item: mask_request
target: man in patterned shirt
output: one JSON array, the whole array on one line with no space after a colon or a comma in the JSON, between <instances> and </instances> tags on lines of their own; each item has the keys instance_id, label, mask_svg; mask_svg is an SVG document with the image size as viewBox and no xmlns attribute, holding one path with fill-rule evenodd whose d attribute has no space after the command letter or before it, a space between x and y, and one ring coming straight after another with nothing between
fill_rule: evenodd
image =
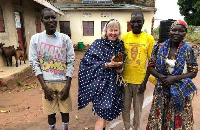
<instances>
[{"instance_id":1,"label":"man in patterned shirt","mask_svg":"<svg viewBox=\"0 0 200 130\"><path fill-rule=\"evenodd\" d=\"M45 31L33 35L30 41L29 56L29 62L39 81L43 90L42 99L43 108L43 112L48 115L48 122L51 130L57 130L56 119L55 114L60 111L62 118L62 126L63 130L68 130L69 114L72 109L72 105L70 95L69 93L74 69L75 56L73 47L72 42L68 35L63 34L56 31L57 23L56 15L54 11L49 8L44 8L42 11L42 17L41 21L42 21L45 27Z\"/></svg>"}]
</instances>

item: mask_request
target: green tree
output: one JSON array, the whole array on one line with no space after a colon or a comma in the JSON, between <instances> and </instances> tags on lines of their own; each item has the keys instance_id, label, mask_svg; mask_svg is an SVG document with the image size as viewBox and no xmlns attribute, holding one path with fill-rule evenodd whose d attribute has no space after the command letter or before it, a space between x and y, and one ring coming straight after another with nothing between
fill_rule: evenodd
<instances>
[{"instance_id":1,"label":"green tree","mask_svg":"<svg viewBox=\"0 0 200 130\"><path fill-rule=\"evenodd\" d=\"M181 15L185 16L184 20L185 18L185 20L189 25L200 26L200 0L178 0L178 3L180 10Z\"/></svg>"},{"instance_id":2,"label":"green tree","mask_svg":"<svg viewBox=\"0 0 200 130\"><path fill-rule=\"evenodd\" d=\"M153 30L153 36L156 41L159 39L159 30L160 26L159 26Z\"/></svg>"},{"instance_id":3,"label":"green tree","mask_svg":"<svg viewBox=\"0 0 200 130\"><path fill-rule=\"evenodd\" d=\"M188 28L188 32L185 38L186 41L193 42L200 42L200 38L199 40L200 34L200 26L195 26L189 25Z\"/></svg>"},{"instance_id":4,"label":"green tree","mask_svg":"<svg viewBox=\"0 0 200 130\"><path fill-rule=\"evenodd\" d=\"M187 29L188 30L187 33L191 34L195 32L195 29L198 27L190 25L189 25Z\"/></svg>"}]
</instances>

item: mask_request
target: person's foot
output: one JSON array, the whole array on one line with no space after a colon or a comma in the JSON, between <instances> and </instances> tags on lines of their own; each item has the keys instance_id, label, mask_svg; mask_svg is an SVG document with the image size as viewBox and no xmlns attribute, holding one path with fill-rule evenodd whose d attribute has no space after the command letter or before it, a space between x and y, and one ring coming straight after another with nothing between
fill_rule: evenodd
<instances>
[{"instance_id":1,"label":"person's foot","mask_svg":"<svg viewBox=\"0 0 200 130\"><path fill-rule=\"evenodd\" d=\"M48 125L50 126L50 130L57 130L57 128L56 124L52 125Z\"/></svg>"},{"instance_id":2,"label":"person's foot","mask_svg":"<svg viewBox=\"0 0 200 130\"><path fill-rule=\"evenodd\" d=\"M66 123L62 122L62 130L68 130L68 123Z\"/></svg>"}]
</instances>

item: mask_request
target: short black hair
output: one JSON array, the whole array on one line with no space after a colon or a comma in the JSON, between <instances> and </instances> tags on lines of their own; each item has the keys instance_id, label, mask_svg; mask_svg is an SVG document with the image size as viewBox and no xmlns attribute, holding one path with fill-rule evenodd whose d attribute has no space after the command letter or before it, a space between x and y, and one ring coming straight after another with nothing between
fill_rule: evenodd
<instances>
[{"instance_id":1,"label":"short black hair","mask_svg":"<svg viewBox=\"0 0 200 130\"><path fill-rule=\"evenodd\" d=\"M131 17L135 15L141 15L144 21L144 16L141 10L138 10L134 11L131 15Z\"/></svg>"},{"instance_id":2,"label":"short black hair","mask_svg":"<svg viewBox=\"0 0 200 130\"><path fill-rule=\"evenodd\" d=\"M42 19L44 15L45 10L46 11L51 11L56 12L50 8L44 8L43 10L42 8L41 17Z\"/></svg>"}]
</instances>

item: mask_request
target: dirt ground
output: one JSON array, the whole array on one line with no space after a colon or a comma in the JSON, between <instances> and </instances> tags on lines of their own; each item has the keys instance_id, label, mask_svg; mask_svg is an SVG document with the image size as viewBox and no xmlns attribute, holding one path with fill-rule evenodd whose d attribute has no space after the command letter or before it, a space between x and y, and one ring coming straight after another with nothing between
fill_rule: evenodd
<instances>
[{"instance_id":1,"label":"dirt ground","mask_svg":"<svg viewBox=\"0 0 200 130\"><path fill-rule=\"evenodd\" d=\"M36 77L31 79L20 84L22 87L17 87L11 91L0 92L0 110L4 110L0 114L0 129L5 130L48 130L47 116L43 114L42 110L41 95L41 89L37 80ZM70 91L72 99L73 106L73 110L70 114L70 121L69 130L83 130L88 128L90 130L94 130L95 121L97 120L97 116L92 113L92 106L91 104L84 109L78 111L77 109L78 79L77 81L78 75L78 69L80 60L85 52L77 51L76 52L75 70ZM196 95L193 102L194 110L194 118L195 122L194 126L194 130L200 130L200 118L197 117L200 116L200 96ZM58 130L62 129L61 128L61 117L59 113L57 113L57 122ZM200 74L193 80L197 86L200 90ZM146 123L149 111L145 111L142 121ZM149 91L153 91L153 85L147 90ZM4 111L8 111L5 114ZM200 62L200 56L199 59ZM150 105L147 106L150 107ZM145 129L145 127L142 128Z\"/></svg>"}]
</instances>

